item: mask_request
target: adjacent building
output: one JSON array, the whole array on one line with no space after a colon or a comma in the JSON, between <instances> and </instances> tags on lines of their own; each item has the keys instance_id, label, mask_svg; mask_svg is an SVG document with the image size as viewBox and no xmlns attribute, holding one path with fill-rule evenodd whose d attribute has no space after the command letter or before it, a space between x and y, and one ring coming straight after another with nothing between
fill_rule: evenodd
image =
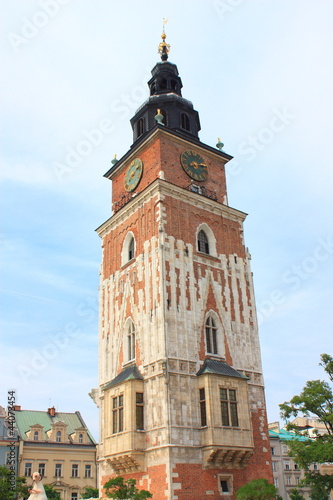
<instances>
[{"instance_id":1,"label":"adjacent building","mask_svg":"<svg viewBox=\"0 0 333 500\"><path fill-rule=\"evenodd\" d=\"M85 492L85 487L96 488L97 482L96 453L96 444L79 411L72 413L57 412L53 406L46 411L23 410L20 406L15 406L15 420L19 436L18 475L27 477L28 484L33 472L38 471L43 477L43 484L52 484L61 495L61 500L75 500L82 498L80 494Z\"/></svg>"},{"instance_id":2,"label":"adjacent building","mask_svg":"<svg viewBox=\"0 0 333 500\"><path fill-rule=\"evenodd\" d=\"M6 466L15 472L15 476L19 475L18 474L18 462L19 440L17 430L12 428L8 425L8 421L6 411L1 405L0 407L0 466Z\"/></svg>"},{"instance_id":3,"label":"adjacent building","mask_svg":"<svg viewBox=\"0 0 333 500\"><path fill-rule=\"evenodd\" d=\"M257 320L249 251L245 245L243 224L247 214L228 205L225 164L233 158L224 151L220 139L215 147L202 143L199 138L200 124L199 115L190 101L182 97L182 82L176 65L168 61L169 48L163 32L160 48L161 61L156 64L148 83L150 95L131 120L133 144L118 162L115 158L105 176L112 181L112 216L96 230L102 240L103 253L101 270L99 336L99 390L92 393L100 409L100 439L99 450L100 486L115 475L136 478L140 487L151 491L155 500L200 500L221 498L234 499L236 490L248 481L260 477L273 481Z\"/></svg>"}]
</instances>

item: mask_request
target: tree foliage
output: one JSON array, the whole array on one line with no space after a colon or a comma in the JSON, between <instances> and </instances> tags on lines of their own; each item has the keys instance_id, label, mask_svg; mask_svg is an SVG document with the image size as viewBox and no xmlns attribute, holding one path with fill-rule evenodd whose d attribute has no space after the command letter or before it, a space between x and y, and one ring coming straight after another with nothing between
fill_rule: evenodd
<instances>
[{"instance_id":1,"label":"tree foliage","mask_svg":"<svg viewBox=\"0 0 333 500\"><path fill-rule=\"evenodd\" d=\"M6 467L0 465L0 500L9 500L16 499L17 496L24 497L29 497L28 489L25 478L21 477L15 478L14 490L12 489L11 478L11 474L10 470Z\"/></svg>"},{"instance_id":2,"label":"tree foliage","mask_svg":"<svg viewBox=\"0 0 333 500\"><path fill-rule=\"evenodd\" d=\"M99 498L99 492L98 488L94 488L86 487L85 489L85 493L82 494L82 499Z\"/></svg>"},{"instance_id":3,"label":"tree foliage","mask_svg":"<svg viewBox=\"0 0 333 500\"><path fill-rule=\"evenodd\" d=\"M44 489L48 500L61 500L60 493L55 489L53 485L44 485Z\"/></svg>"},{"instance_id":4,"label":"tree foliage","mask_svg":"<svg viewBox=\"0 0 333 500\"><path fill-rule=\"evenodd\" d=\"M280 405L281 415L287 422L287 428L295 430L296 435L300 431L289 422L290 417L305 416L318 417L318 421L324 423L326 430L326 434L322 435L317 434L316 438L303 441L295 440L288 441L288 445L290 450L290 454L301 468L305 469L305 476L304 483L310 485L312 489L311 498L315 500L324 498L333 487L333 476L325 474L323 475L316 471L310 471L309 467L313 462L318 463L333 462L333 390L331 386L328 382L320 380L307 381L300 395L294 396L291 400ZM324 369L330 381L333 382L333 358L327 354L322 354L320 364Z\"/></svg>"},{"instance_id":5,"label":"tree foliage","mask_svg":"<svg viewBox=\"0 0 333 500\"><path fill-rule=\"evenodd\" d=\"M289 495L291 500L305 500L305 498L300 492L297 488L294 488L288 492Z\"/></svg>"},{"instance_id":6,"label":"tree foliage","mask_svg":"<svg viewBox=\"0 0 333 500\"><path fill-rule=\"evenodd\" d=\"M124 478L120 476L111 479L104 484L105 492L106 496L118 500L144 500L147 498L151 498L152 494L148 491L144 490L138 490L136 487L136 479L130 479L124 480Z\"/></svg>"},{"instance_id":7,"label":"tree foliage","mask_svg":"<svg viewBox=\"0 0 333 500\"><path fill-rule=\"evenodd\" d=\"M246 484L238 489L236 493L236 500L271 500L275 499L277 494L277 490L275 486L269 483L267 479L255 479Z\"/></svg>"}]
</instances>

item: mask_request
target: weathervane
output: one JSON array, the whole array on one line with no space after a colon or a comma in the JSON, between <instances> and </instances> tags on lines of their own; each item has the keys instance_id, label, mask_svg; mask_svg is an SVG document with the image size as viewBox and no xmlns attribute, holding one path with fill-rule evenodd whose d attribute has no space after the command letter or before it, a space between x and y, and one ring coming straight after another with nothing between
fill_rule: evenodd
<instances>
[{"instance_id":1,"label":"weathervane","mask_svg":"<svg viewBox=\"0 0 333 500\"><path fill-rule=\"evenodd\" d=\"M167 19L163 18L163 27L162 36L161 34L162 41L159 45L158 47L158 51L161 57L162 62L163 61L166 61L168 58L168 54L170 50L170 45L165 42L166 37L165 30L165 25L168 21Z\"/></svg>"}]
</instances>

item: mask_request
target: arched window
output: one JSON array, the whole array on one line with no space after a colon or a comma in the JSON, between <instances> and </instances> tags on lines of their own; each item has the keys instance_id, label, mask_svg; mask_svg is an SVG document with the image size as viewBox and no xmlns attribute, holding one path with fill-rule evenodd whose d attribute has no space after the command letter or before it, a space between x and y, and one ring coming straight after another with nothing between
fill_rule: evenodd
<instances>
[{"instance_id":1,"label":"arched window","mask_svg":"<svg viewBox=\"0 0 333 500\"><path fill-rule=\"evenodd\" d=\"M83 435L81 432L79 435L79 443L83 443Z\"/></svg>"},{"instance_id":2,"label":"arched window","mask_svg":"<svg viewBox=\"0 0 333 500\"><path fill-rule=\"evenodd\" d=\"M214 320L210 315L206 320L205 327L206 343L206 347L207 353L216 354L218 353L217 344L217 329L216 324Z\"/></svg>"},{"instance_id":3,"label":"arched window","mask_svg":"<svg viewBox=\"0 0 333 500\"><path fill-rule=\"evenodd\" d=\"M34 441L38 441L39 437L39 435L38 431L34 431Z\"/></svg>"},{"instance_id":4,"label":"arched window","mask_svg":"<svg viewBox=\"0 0 333 500\"><path fill-rule=\"evenodd\" d=\"M181 116L181 128L182 128L188 131L190 130L190 123L188 115L186 113L182 113Z\"/></svg>"},{"instance_id":5,"label":"arched window","mask_svg":"<svg viewBox=\"0 0 333 500\"><path fill-rule=\"evenodd\" d=\"M198 247L198 251L201 252L208 254L209 254L209 244L207 236L205 232L206 231L200 230L198 234L198 241L197 239Z\"/></svg>"},{"instance_id":6,"label":"arched window","mask_svg":"<svg viewBox=\"0 0 333 500\"><path fill-rule=\"evenodd\" d=\"M143 118L139 119L139 120L137 124L137 137L141 136L143 134L144 130L144 119Z\"/></svg>"},{"instance_id":7,"label":"arched window","mask_svg":"<svg viewBox=\"0 0 333 500\"><path fill-rule=\"evenodd\" d=\"M58 430L56 433L56 442L61 442L61 431Z\"/></svg>"},{"instance_id":8,"label":"arched window","mask_svg":"<svg viewBox=\"0 0 333 500\"><path fill-rule=\"evenodd\" d=\"M171 80L171 89L176 90L177 88L177 81L175 80Z\"/></svg>"},{"instance_id":9,"label":"arched window","mask_svg":"<svg viewBox=\"0 0 333 500\"><path fill-rule=\"evenodd\" d=\"M159 80L159 88L160 90L164 90L167 89L167 79L163 78Z\"/></svg>"},{"instance_id":10,"label":"arched window","mask_svg":"<svg viewBox=\"0 0 333 500\"><path fill-rule=\"evenodd\" d=\"M134 257L135 246L135 242L134 237L132 237L129 244L128 251L128 259L129 261L133 259Z\"/></svg>"},{"instance_id":11,"label":"arched window","mask_svg":"<svg viewBox=\"0 0 333 500\"><path fill-rule=\"evenodd\" d=\"M133 322L131 321L128 326L127 333L127 353L128 361L135 359L135 327Z\"/></svg>"}]
</instances>

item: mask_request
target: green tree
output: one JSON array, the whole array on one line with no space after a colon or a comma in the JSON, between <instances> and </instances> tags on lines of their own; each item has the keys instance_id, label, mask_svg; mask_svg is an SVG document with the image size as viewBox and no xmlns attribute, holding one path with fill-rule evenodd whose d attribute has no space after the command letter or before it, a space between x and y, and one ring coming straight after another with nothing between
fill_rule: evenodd
<instances>
[{"instance_id":1,"label":"green tree","mask_svg":"<svg viewBox=\"0 0 333 500\"><path fill-rule=\"evenodd\" d=\"M305 500L305 498L300 492L297 488L293 488L289 493L290 499L293 500Z\"/></svg>"},{"instance_id":2,"label":"green tree","mask_svg":"<svg viewBox=\"0 0 333 500\"><path fill-rule=\"evenodd\" d=\"M311 416L315 415L326 427L326 434L322 435L317 434L316 438L303 441L293 440L287 442L290 449L290 454L299 466L305 470L305 476L304 483L310 486L312 490L311 497L313 500L325 498L333 487L333 475L323 475L318 471L310 471L309 468L312 463L316 463L333 462L333 391L331 386L328 382L320 380L307 381L300 395L294 396L291 400L280 405L281 415L287 422L287 428L295 431L296 435L300 431L289 422L290 417L305 416ZM322 354L320 364L324 369L330 381L333 382L333 358L327 354Z\"/></svg>"},{"instance_id":3,"label":"green tree","mask_svg":"<svg viewBox=\"0 0 333 500\"><path fill-rule=\"evenodd\" d=\"M18 498L16 496L25 497L29 497L28 488L25 483L26 482L25 478L21 477L15 478L14 490L12 490L11 478L11 474L10 470L6 467L0 465L0 496L1 500L10 500Z\"/></svg>"},{"instance_id":4,"label":"green tree","mask_svg":"<svg viewBox=\"0 0 333 500\"><path fill-rule=\"evenodd\" d=\"M87 487L85 488L85 492L86 493L82 494L82 499L99 498L99 492L98 488L93 488Z\"/></svg>"},{"instance_id":5,"label":"green tree","mask_svg":"<svg viewBox=\"0 0 333 500\"><path fill-rule=\"evenodd\" d=\"M274 500L277 494L277 490L275 486L269 483L267 479L255 479L246 484L238 489L236 493L236 500Z\"/></svg>"},{"instance_id":6,"label":"green tree","mask_svg":"<svg viewBox=\"0 0 333 500\"><path fill-rule=\"evenodd\" d=\"M55 489L53 485L44 485L44 489L48 500L61 500L60 493Z\"/></svg>"},{"instance_id":7,"label":"green tree","mask_svg":"<svg viewBox=\"0 0 333 500\"><path fill-rule=\"evenodd\" d=\"M147 498L151 498L152 494L148 491L144 490L138 490L136 487L136 480L132 479L124 480L124 478L120 476L111 479L104 484L105 492L107 497L112 498L118 500L143 500Z\"/></svg>"}]
</instances>

